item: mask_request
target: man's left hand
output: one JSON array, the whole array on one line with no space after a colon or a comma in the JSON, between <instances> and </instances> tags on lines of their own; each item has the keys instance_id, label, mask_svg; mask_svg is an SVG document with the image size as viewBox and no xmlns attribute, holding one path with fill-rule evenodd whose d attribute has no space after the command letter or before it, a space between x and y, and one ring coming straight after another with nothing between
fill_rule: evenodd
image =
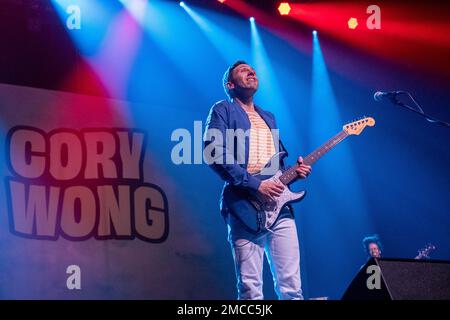
<instances>
[{"instance_id":1,"label":"man's left hand","mask_svg":"<svg viewBox=\"0 0 450 320\"><path fill-rule=\"evenodd\" d=\"M296 170L297 173L300 179L304 179L310 174L312 169L311 166L303 164L303 158L301 157L299 157L297 161L298 165L299 165Z\"/></svg>"}]
</instances>

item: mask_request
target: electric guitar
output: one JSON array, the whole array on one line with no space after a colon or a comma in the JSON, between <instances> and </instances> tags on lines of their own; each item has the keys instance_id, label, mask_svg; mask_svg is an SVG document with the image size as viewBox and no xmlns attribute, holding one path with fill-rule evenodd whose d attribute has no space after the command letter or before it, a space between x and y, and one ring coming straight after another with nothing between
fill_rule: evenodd
<instances>
[{"instance_id":1,"label":"electric guitar","mask_svg":"<svg viewBox=\"0 0 450 320\"><path fill-rule=\"evenodd\" d=\"M429 259L429 256L430 252L436 249L434 245L432 244L427 244L426 246L418 251L418 255L413 259Z\"/></svg>"},{"instance_id":2,"label":"electric guitar","mask_svg":"<svg viewBox=\"0 0 450 320\"><path fill-rule=\"evenodd\" d=\"M278 170L279 166L280 160L286 157L286 152L279 152L273 156L262 170L254 176L262 180L269 180L282 183L285 187L281 195L272 199L267 198L256 191L249 191L242 188L229 185L224 189L223 196L224 200L232 214L241 221L248 231L256 234L271 228L279 216L281 209L288 204L301 201L306 196L306 191L293 192L287 187L299 177L296 171L298 164L284 171ZM364 118L344 125L341 131L321 146L304 158L304 164L309 165L313 164L329 151L349 136L354 135L359 135L366 127L375 125L375 120L369 116Z\"/></svg>"}]
</instances>

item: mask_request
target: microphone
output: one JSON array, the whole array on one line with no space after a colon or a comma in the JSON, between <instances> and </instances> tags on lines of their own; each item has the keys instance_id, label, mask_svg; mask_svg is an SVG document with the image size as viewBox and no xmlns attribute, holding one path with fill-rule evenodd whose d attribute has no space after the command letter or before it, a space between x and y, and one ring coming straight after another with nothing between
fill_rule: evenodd
<instances>
[{"instance_id":1,"label":"microphone","mask_svg":"<svg viewBox=\"0 0 450 320\"><path fill-rule=\"evenodd\" d=\"M375 91L374 97L373 95L375 101L380 101L385 98L387 98L391 99L396 98L397 95L404 93L404 91L391 91L387 92L377 91L376 93Z\"/></svg>"}]
</instances>

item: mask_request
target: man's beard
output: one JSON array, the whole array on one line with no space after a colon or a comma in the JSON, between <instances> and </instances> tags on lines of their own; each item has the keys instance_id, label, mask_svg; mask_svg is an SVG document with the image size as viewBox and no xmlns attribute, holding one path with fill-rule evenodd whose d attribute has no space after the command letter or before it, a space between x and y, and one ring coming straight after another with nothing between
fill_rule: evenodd
<instances>
[{"instance_id":1,"label":"man's beard","mask_svg":"<svg viewBox=\"0 0 450 320\"><path fill-rule=\"evenodd\" d=\"M235 96L239 98L239 97L246 98L252 97L257 91L258 87L254 88L248 88L240 87L239 89L235 89Z\"/></svg>"}]
</instances>

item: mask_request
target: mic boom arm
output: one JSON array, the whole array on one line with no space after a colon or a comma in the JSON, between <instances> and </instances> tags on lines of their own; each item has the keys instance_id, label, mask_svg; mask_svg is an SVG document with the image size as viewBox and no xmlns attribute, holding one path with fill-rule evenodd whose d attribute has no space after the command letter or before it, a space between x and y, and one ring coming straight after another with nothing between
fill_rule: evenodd
<instances>
[{"instance_id":1,"label":"mic boom arm","mask_svg":"<svg viewBox=\"0 0 450 320\"><path fill-rule=\"evenodd\" d=\"M438 124L448 128L450 128L450 123L443 121L431 116L427 115L416 101L409 92L405 91L396 91L392 92L377 92L374 94L374 98L376 101L380 101L382 97L386 96L394 104L405 108L422 116L429 122ZM416 106L415 108L401 101L396 97L400 94L407 94Z\"/></svg>"}]
</instances>

